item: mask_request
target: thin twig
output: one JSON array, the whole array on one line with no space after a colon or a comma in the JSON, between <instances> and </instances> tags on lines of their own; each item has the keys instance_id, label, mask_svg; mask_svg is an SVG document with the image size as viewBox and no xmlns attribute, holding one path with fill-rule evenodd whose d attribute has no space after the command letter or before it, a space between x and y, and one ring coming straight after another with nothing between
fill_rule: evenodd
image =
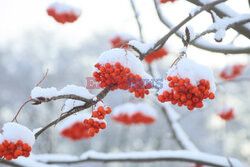
<instances>
[{"instance_id":1,"label":"thin twig","mask_svg":"<svg viewBox=\"0 0 250 167\"><path fill-rule=\"evenodd\" d=\"M22 105L17 112L12 121L12 122L16 121L17 123L17 118L20 112L25 105L31 101L33 100L31 99L28 100L24 103Z\"/></svg>"},{"instance_id":2,"label":"thin twig","mask_svg":"<svg viewBox=\"0 0 250 167\"><path fill-rule=\"evenodd\" d=\"M139 19L138 12L136 9L134 2L134 0L130 0L130 3L132 7L134 14L137 24L139 32L141 42L144 42L144 40L142 32L142 27Z\"/></svg>"},{"instance_id":3,"label":"thin twig","mask_svg":"<svg viewBox=\"0 0 250 167\"><path fill-rule=\"evenodd\" d=\"M78 112L86 109L94 105L99 101L103 99L108 93L111 90L109 89L105 89L103 90L97 95L97 99L99 100L96 101L92 100L92 99L87 102L83 105L79 106L77 106L73 108L67 112L64 112L66 113L55 120L51 122L44 127L35 134L35 138L37 139L39 135L43 133L46 130L52 126L55 125L62 120Z\"/></svg>"},{"instance_id":4,"label":"thin twig","mask_svg":"<svg viewBox=\"0 0 250 167\"><path fill-rule=\"evenodd\" d=\"M36 83L36 87L37 87L43 82L47 75L49 70L47 69L44 76L43 77L38 83L37 85Z\"/></svg>"}]
</instances>

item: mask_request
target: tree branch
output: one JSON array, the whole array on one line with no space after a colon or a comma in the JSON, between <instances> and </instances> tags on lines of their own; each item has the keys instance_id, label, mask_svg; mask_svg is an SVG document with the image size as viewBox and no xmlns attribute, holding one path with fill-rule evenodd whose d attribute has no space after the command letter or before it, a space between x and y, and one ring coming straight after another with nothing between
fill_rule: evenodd
<instances>
[{"instance_id":1,"label":"tree branch","mask_svg":"<svg viewBox=\"0 0 250 167\"><path fill-rule=\"evenodd\" d=\"M144 40L142 33L142 27L139 19L138 12L136 9L134 2L134 0L130 0L130 3L133 10L134 14L137 24L139 32L141 42L145 41Z\"/></svg>"},{"instance_id":2,"label":"tree branch","mask_svg":"<svg viewBox=\"0 0 250 167\"><path fill-rule=\"evenodd\" d=\"M196 40L202 36L203 36L210 33L216 32L216 30L214 27L213 29L209 29L204 31L203 32L196 35L190 42L190 44L194 43L195 41ZM228 27L227 25L226 30L235 26L235 25L239 25L244 24L250 22L250 18L246 19L245 19L233 22L234 23L228 24ZM249 51L250 53L250 49L249 47Z\"/></svg>"},{"instance_id":3,"label":"tree branch","mask_svg":"<svg viewBox=\"0 0 250 167\"><path fill-rule=\"evenodd\" d=\"M197 164L201 164L210 166L219 167L229 167L230 165L227 158L225 157L218 156L200 152L197 152L182 150L178 151L154 151L138 152L116 153L103 153L91 151L82 154L80 158L69 160L63 160L63 158L56 160L57 155L55 155L55 160L53 160L53 154L48 157L48 155L43 156L41 155L34 155L33 157L38 161L43 162L49 164L66 164L66 165L82 163L87 162L102 162L107 163L118 162L122 163L127 162L139 163L144 162L156 162L163 161L170 162L174 161L179 162L189 162ZM238 160L231 158L230 161L235 167L244 167ZM60 157L64 157L61 154Z\"/></svg>"},{"instance_id":4,"label":"tree branch","mask_svg":"<svg viewBox=\"0 0 250 167\"><path fill-rule=\"evenodd\" d=\"M221 4L222 7L216 6L217 7L213 7L213 11L221 18L226 17L231 17L230 14L233 15L233 12L229 14L227 11L223 11L223 9L228 8L230 8L225 4ZM250 39L250 30L246 27L243 25L239 25L241 24L234 26L233 29L247 38ZM199 1L201 0L186 0L198 6L202 6L203 4Z\"/></svg>"},{"instance_id":5,"label":"tree branch","mask_svg":"<svg viewBox=\"0 0 250 167\"><path fill-rule=\"evenodd\" d=\"M203 43L200 43L195 41L191 44L198 48L209 51L214 52L228 54L235 54L246 53L250 53L250 47L240 48L242 47L237 47L227 46L211 44L211 43L207 41ZM157 14L161 22L169 28L171 29L170 33L173 29L171 28L174 26L168 21L166 21L166 17L165 19L161 12L161 11L157 2L157 0L154 0L155 7L157 12ZM176 31L173 32L179 37L182 38L182 33L176 30ZM200 11L203 7L204 10L208 10L215 6L216 5L214 5L209 8L204 9L205 6L210 4L207 4L201 8ZM192 18L189 14L189 17L185 18L187 19L187 21ZM214 3L216 2L220 2L221 4L221 1L214 1ZM183 24L184 25L186 22Z\"/></svg>"},{"instance_id":6,"label":"tree branch","mask_svg":"<svg viewBox=\"0 0 250 167\"><path fill-rule=\"evenodd\" d=\"M84 105L78 106L75 107L70 110L62 115L60 117L48 124L40 130L35 134L35 138L37 139L39 135L52 126L55 125L62 120L78 112L88 108L94 105L99 101L103 99L108 93L111 90L109 89L105 89L101 91L97 96L97 101L95 101L92 99L85 103Z\"/></svg>"}]
</instances>

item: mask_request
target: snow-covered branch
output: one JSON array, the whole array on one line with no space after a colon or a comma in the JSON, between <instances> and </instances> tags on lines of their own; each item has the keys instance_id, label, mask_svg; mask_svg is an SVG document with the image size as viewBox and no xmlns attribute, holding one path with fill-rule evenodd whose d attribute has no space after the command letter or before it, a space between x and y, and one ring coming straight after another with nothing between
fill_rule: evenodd
<instances>
[{"instance_id":1,"label":"snow-covered branch","mask_svg":"<svg viewBox=\"0 0 250 167\"><path fill-rule=\"evenodd\" d=\"M225 31L230 28L236 26L234 25L244 24L250 22L250 16L249 14L245 14L237 17L231 18L225 18L214 21L216 22L210 26L207 30L203 31L203 32L196 35L195 36L190 42L191 43L195 43L193 42L202 36L203 36L210 33L214 32L218 33L222 31L225 35ZM220 35L222 39L224 36L224 35ZM218 38L217 40L219 40Z\"/></svg>"},{"instance_id":2,"label":"snow-covered branch","mask_svg":"<svg viewBox=\"0 0 250 167\"><path fill-rule=\"evenodd\" d=\"M213 7L212 11L213 10L220 18L227 17L234 17L239 16L239 14L230 8L227 4L223 3ZM240 25L240 24L233 27L232 28L239 33L249 39L250 37L250 33L249 24L247 25ZM198 6L202 6L205 2L208 3L214 0L205 0L207 1L201 0L186 0Z\"/></svg>"},{"instance_id":3,"label":"snow-covered branch","mask_svg":"<svg viewBox=\"0 0 250 167\"><path fill-rule=\"evenodd\" d=\"M63 155L50 154L38 155L32 155L35 160L49 164L76 164L86 162L103 162L107 163L116 162L156 162L163 161L190 162L198 164L202 164L211 166L220 167L227 167L231 166L231 164L235 167L241 167L245 166L237 160L233 158L228 158L220 156L199 152L188 151L184 150L178 151L154 151L138 152L116 153L102 153L93 151L89 151L83 154L79 157L74 156L70 157L66 154L65 159Z\"/></svg>"},{"instance_id":4,"label":"snow-covered branch","mask_svg":"<svg viewBox=\"0 0 250 167\"><path fill-rule=\"evenodd\" d=\"M250 53L250 47L238 47L231 45L219 45L213 44L204 39L200 39L193 42L191 44L201 49L207 50L213 52L223 53L230 54L249 53ZM164 25L165 25L172 30L170 32L174 29L174 25L168 20L163 15L158 4L157 0L154 0L155 7L159 18ZM191 14L185 19L193 19L191 18L198 14L198 11L202 12L201 11L202 9L207 10L208 10L215 6L216 5L214 5L209 8L204 9L204 5L203 7L199 8L196 8L195 12L192 11ZM177 32L177 30L173 32L179 37L182 38L182 37L184 33L178 30ZM209 3L205 5L206 6L212 3ZM220 1L213 1L214 3Z\"/></svg>"}]
</instances>

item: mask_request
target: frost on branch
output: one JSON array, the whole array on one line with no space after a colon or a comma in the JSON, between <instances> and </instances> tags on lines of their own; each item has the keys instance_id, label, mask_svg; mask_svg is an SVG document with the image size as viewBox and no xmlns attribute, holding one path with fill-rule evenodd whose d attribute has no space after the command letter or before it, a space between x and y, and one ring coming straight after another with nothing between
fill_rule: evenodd
<instances>
[{"instance_id":1,"label":"frost on branch","mask_svg":"<svg viewBox=\"0 0 250 167\"><path fill-rule=\"evenodd\" d=\"M77 8L61 3L55 2L48 7L47 11L48 15L52 17L58 22L64 24L68 22L69 23L75 22L79 17L81 14L81 10Z\"/></svg>"},{"instance_id":2,"label":"frost on branch","mask_svg":"<svg viewBox=\"0 0 250 167\"><path fill-rule=\"evenodd\" d=\"M31 98L42 102L45 101L49 101L60 96L73 95L74 95L87 99L91 99L95 96L91 94L90 94L88 90L84 87L82 87L74 85L67 85L67 86L60 90L59 91L55 88L54 87L48 88L35 87L31 92ZM74 107L82 105L86 104L85 103L85 102L78 100L69 99L65 101L65 106L64 104L63 112L66 112L70 110Z\"/></svg>"},{"instance_id":3,"label":"frost on branch","mask_svg":"<svg viewBox=\"0 0 250 167\"><path fill-rule=\"evenodd\" d=\"M138 97L144 98L145 94L149 94L149 89L153 86L149 83L146 82L152 77L145 72L143 65L139 59L131 52L127 50L115 48L107 51L101 54L95 67L96 67L93 75L101 88L105 88L113 90L120 89L125 90L129 90L130 93L134 93L136 98L140 98Z\"/></svg>"},{"instance_id":4,"label":"frost on branch","mask_svg":"<svg viewBox=\"0 0 250 167\"><path fill-rule=\"evenodd\" d=\"M238 64L234 64L236 65L228 66L227 66L221 71L220 76L222 79L229 80L235 79L237 77L241 75L246 67L246 65Z\"/></svg>"},{"instance_id":5,"label":"frost on branch","mask_svg":"<svg viewBox=\"0 0 250 167\"><path fill-rule=\"evenodd\" d=\"M214 30L214 28L216 32L215 33L214 39L218 42L221 42L225 35L225 33L228 27L233 24L247 19L250 19L250 14L243 14L236 17L230 18L225 17L225 18L220 19L214 15L213 15L215 23L210 26L209 26L207 30L209 31L210 30Z\"/></svg>"},{"instance_id":6,"label":"frost on branch","mask_svg":"<svg viewBox=\"0 0 250 167\"><path fill-rule=\"evenodd\" d=\"M158 92L159 96L158 95L158 100L163 103L164 102L170 101L173 105L177 104L181 107L182 105L187 106L188 110L192 110L195 108L203 108L203 100L208 98L210 99L214 99L215 95L214 95L216 88L213 73L210 69L202 65L198 64L190 59L182 57L178 63L168 70L167 76L163 83L163 88Z\"/></svg>"},{"instance_id":7,"label":"frost on branch","mask_svg":"<svg viewBox=\"0 0 250 167\"><path fill-rule=\"evenodd\" d=\"M218 116L222 119L226 121L229 121L235 118L234 109L234 108L227 105L225 105L218 114Z\"/></svg>"},{"instance_id":8,"label":"frost on branch","mask_svg":"<svg viewBox=\"0 0 250 167\"><path fill-rule=\"evenodd\" d=\"M157 113L154 108L153 108L149 105L145 103L139 103L135 104L131 103L127 103L116 107L113 112L112 115L112 119L118 122L122 123L126 125L137 124L150 124L154 122L155 122L157 114Z\"/></svg>"},{"instance_id":9,"label":"frost on branch","mask_svg":"<svg viewBox=\"0 0 250 167\"><path fill-rule=\"evenodd\" d=\"M121 34L117 34L111 37L110 41L112 48L118 48L122 47L124 48L128 48L128 45L123 45L126 44L131 40L135 39L135 37L132 37L134 36L127 34L123 33Z\"/></svg>"},{"instance_id":10,"label":"frost on branch","mask_svg":"<svg viewBox=\"0 0 250 167\"><path fill-rule=\"evenodd\" d=\"M28 157L30 154L32 148L31 148L35 141L35 138L33 132L24 126L21 125L13 122L11 124L10 122L4 124L2 129L2 133L0 133L0 157L4 157L6 160L10 161L10 160L18 158L19 156L23 156Z\"/></svg>"}]
</instances>

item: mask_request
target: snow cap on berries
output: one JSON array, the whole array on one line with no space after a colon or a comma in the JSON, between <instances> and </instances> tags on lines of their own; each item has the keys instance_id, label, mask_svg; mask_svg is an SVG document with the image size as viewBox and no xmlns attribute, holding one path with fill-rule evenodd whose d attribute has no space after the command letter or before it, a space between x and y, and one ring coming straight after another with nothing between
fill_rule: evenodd
<instances>
[{"instance_id":1,"label":"snow cap on berries","mask_svg":"<svg viewBox=\"0 0 250 167\"><path fill-rule=\"evenodd\" d=\"M188 58L182 57L180 61L178 63L168 70L167 75L168 76L177 76L181 78L189 78L192 85L196 86L198 85L200 80L203 79L208 80L210 84L210 92L215 93L216 89L215 81L213 73L213 71L209 68L200 64L199 64ZM168 85L169 81L165 80L164 79L163 88L158 93L158 94L162 94L164 90L170 91L171 89Z\"/></svg>"},{"instance_id":2,"label":"snow cap on berries","mask_svg":"<svg viewBox=\"0 0 250 167\"><path fill-rule=\"evenodd\" d=\"M75 12L73 13L76 14L78 16L82 15L81 14L81 9L65 4L63 3L55 2L53 3L47 8L50 9L52 8L55 9L58 14L67 13Z\"/></svg>"},{"instance_id":3,"label":"snow cap on berries","mask_svg":"<svg viewBox=\"0 0 250 167\"><path fill-rule=\"evenodd\" d=\"M152 77L148 74L145 71L142 62L131 52L127 50L116 48L112 49L111 49L102 53L100 57L98 59L98 63L102 64L100 65L105 65L106 63L110 63L111 65L115 65L115 63L119 62L125 68L129 68L131 73L140 75L142 78L143 79L151 79Z\"/></svg>"},{"instance_id":4,"label":"snow cap on berries","mask_svg":"<svg viewBox=\"0 0 250 167\"><path fill-rule=\"evenodd\" d=\"M2 129L3 131L2 135L4 139L10 142L14 142L15 143L19 140L20 140L24 143L27 143L31 148L35 141L35 137L33 132L26 127L17 123L11 122L9 122L4 124ZM0 139L1 141L1 136Z\"/></svg>"}]
</instances>

